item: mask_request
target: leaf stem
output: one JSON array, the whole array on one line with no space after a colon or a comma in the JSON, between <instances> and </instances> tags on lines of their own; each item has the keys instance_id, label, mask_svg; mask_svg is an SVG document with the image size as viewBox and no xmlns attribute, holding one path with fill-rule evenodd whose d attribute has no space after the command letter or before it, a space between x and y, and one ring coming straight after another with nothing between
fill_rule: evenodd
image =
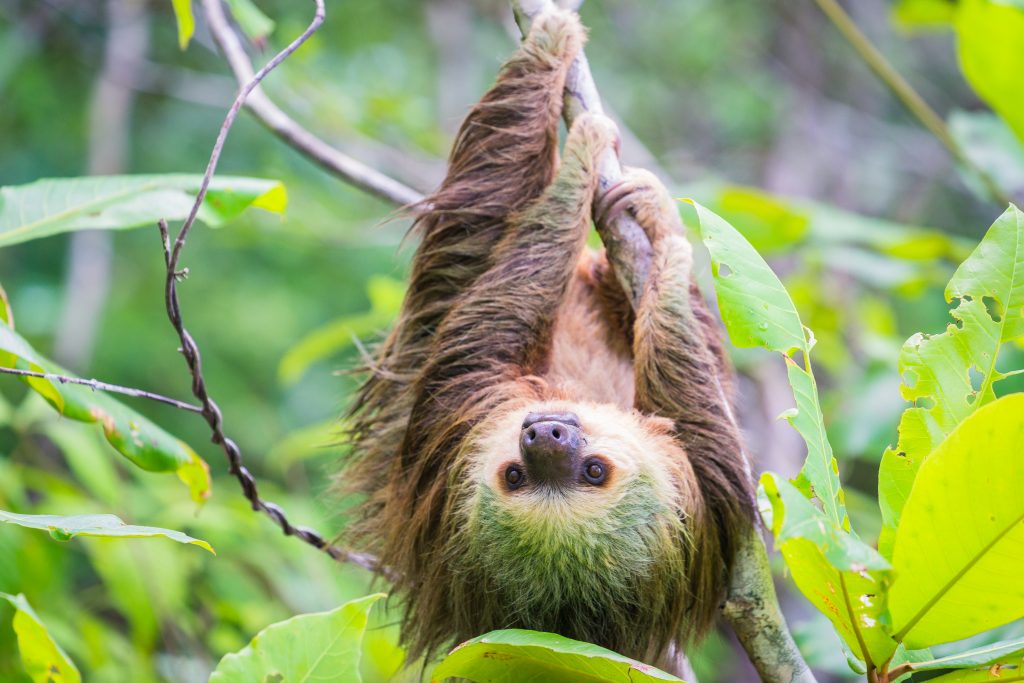
<instances>
[{"instance_id":1,"label":"leaf stem","mask_svg":"<svg viewBox=\"0 0 1024 683\"><path fill-rule=\"evenodd\" d=\"M946 123L924 99L895 68L861 30L836 0L814 0L824 13L868 66L896 96L901 102L939 141L957 162L967 168L977 177L992 200L1006 206L1010 200L989 174L971 160L950 133Z\"/></svg>"}]
</instances>

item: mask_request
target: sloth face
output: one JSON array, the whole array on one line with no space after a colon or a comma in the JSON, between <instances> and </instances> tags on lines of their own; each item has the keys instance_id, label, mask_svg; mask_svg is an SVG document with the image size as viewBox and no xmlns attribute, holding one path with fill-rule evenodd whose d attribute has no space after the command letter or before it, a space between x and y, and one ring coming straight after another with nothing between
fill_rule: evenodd
<instances>
[{"instance_id":1,"label":"sloth face","mask_svg":"<svg viewBox=\"0 0 1024 683\"><path fill-rule=\"evenodd\" d=\"M474 441L470 462L472 489L464 499L460 555L451 559L469 571L483 574L496 591L509 596L508 609L527 627L544 629L567 605L611 608L610 602L629 601L638 594L658 566L681 570L687 550L685 520L694 501L686 499L693 478L685 454L670 435L670 421L650 418L605 404L550 402L512 411L492 420L480 432L487 435Z\"/></svg>"}]
</instances>

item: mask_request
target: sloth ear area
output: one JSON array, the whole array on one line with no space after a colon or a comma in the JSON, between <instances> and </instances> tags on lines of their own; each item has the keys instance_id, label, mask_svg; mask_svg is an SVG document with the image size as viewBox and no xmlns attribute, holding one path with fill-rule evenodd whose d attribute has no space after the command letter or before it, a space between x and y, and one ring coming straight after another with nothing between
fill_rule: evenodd
<instances>
[{"instance_id":1,"label":"sloth ear area","mask_svg":"<svg viewBox=\"0 0 1024 683\"><path fill-rule=\"evenodd\" d=\"M641 415L640 418L641 423L646 430L658 436L672 436L675 432L675 426L673 420L663 417L655 415Z\"/></svg>"}]
</instances>

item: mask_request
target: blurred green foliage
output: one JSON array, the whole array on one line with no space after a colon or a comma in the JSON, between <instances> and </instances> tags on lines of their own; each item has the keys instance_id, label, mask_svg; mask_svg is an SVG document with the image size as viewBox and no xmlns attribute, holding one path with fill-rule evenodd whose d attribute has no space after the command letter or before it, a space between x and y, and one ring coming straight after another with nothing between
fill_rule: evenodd
<instances>
[{"instance_id":1,"label":"blurred green foliage","mask_svg":"<svg viewBox=\"0 0 1024 683\"><path fill-rule=\"evenodd\" d=\"M844 474L850 515L868 544L877 537L874 472L903 410L895 367L901 343L914 331L943 329L948 319L941 288L999 210L976 197L977 189L854 57L810 2L731 0L588 0L582 12L591 30L589 58L605 99L642 146L626 139L626 162L659 166L676 195L693 195L737 225L771 262L813 333L824 417ZM371 591L368 577L282 536L270 522L250 511L198 416L137 400L129 405L200 452L214 470L213 496L200 510L167 478L126 465L95 430L60 418L18 380L0 376L0 508L26 514L115 514L131 523L179 530L212 543L219 556L164 541L79 538L63 544L35 531L0 524L0 592L22 593L90 681L202 681L224 653L240 650L260 629L298 613L327 610ZM354 377L334 373L360 363L352 335L371 342L386 328L412 248L403 238L408 223L383 204L325 174L242 115L231 134L218 173L278 179L288 187L290 206L284 218L251 210L217 232L198 226L183 257L192 274L180 289L187 324L201 347L208 383L266 498L282 504L293 521L332 533L344 526L327 488L341 450L332 444ZM112 1L0 0L0 187L87 173L99 151L124 144L121 173L201 173L235 87L197 12L197 30L187 51L180 51L171 2L137 0L148 38L125 87L132 95L130 123L104 140L94 124L110 113L92 100L102 81L118 79L105 60ZM265 90L300 121L346 151L423 191L437 183L458 116L482 91L514 44L503 0L328 3L328 21L317 35L266 81ZM89 330L65 325L67 307L82 302L69 277L75 243L63 234L0 250L0 275L22 336L44 355L70 342L95 349L70 369L84 376L188 398L190 381L163 309L163 260L155 227L110 235L109 289ZM942 114L956 112L952 130L1010 194L1024 187L1011 127L988 114L957 68L954 32L903 35L890 25L890 9L903 24L949 25L946 2L870 1L851 8L856 18ZM275 23L269 28L250 16L242 26L254 34L272 30L267 51L253 50L257 63L306 27L312 4L261 0L253 4ZM389 680L398 666L393 615L377 606L364 642L363 670L368 680ZM749 675L717 635L692 657L701 681L736 680ZM748 414L767 411L763 351L735 354ZM26 681L7 620L11 610L0 606L0 681ZM804 460L799 449L782 462L768 461L771 430L751 440L762 465L793 475ZM818 665L844 671L843 658L821 657ZM1021 349L1007 346L1004 359L1020 366ZM791 624L817 618L795 608ZM1018 377L1006 380L1007 391L1021 388Z\"/></svg>"}]
</instances>

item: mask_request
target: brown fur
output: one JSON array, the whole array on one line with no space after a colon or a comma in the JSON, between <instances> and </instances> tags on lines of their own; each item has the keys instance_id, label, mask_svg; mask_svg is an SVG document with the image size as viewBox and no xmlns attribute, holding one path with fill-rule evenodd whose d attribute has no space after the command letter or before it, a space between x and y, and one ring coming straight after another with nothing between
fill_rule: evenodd
<instances>
[{"instance_id":1,"label":"brown fur","mask_svg":"<svg viewBox=\"0 0 1024 683\"><path fill-rule=\"evenodd\" d=\"M455 142L446 178L415 225L423 239L415 256L409 291L396 327L385 342L351 412L353 458L340 477L342 490L360 497L346 541L373 554L399 575L394 590L405 602L403 637L413 657L496 628L518 627L554 630L638 657L658 658L671 642L702 634L715 617L732 557L734 532L752 519L751 484L743 468L738 436L726 416L719 382L726 374L718 331L690 280L689 246L682 237L677 214L659 183L639 174L628 176L630 206L652 241L656 258L637 315L633 314L604 256L584 249L600 154L614 143L614 129L597 117L583 116L570 131L561 165L557 157L557 130L566 71L583 42L583 31L571 13L541 16L526 42L501 70L497 82L468 115ZM487 563L467 563L476 533L475 511L483 491L539 529L577 522L614 506L632 475L656 473L653 494L671 510L645 530L657 542L616 594L585 605L572 602L572 572L601 573L601 566L552 569L551 610L524 612ZM573 495L571 506L545 499L530 507L491 482L505 458L514 457L522 415L536 407L565 406L578 412L593 444L606 444L614 485ZM561 509L561 520L542 511Z\"/></svg>"}]
</instances>

